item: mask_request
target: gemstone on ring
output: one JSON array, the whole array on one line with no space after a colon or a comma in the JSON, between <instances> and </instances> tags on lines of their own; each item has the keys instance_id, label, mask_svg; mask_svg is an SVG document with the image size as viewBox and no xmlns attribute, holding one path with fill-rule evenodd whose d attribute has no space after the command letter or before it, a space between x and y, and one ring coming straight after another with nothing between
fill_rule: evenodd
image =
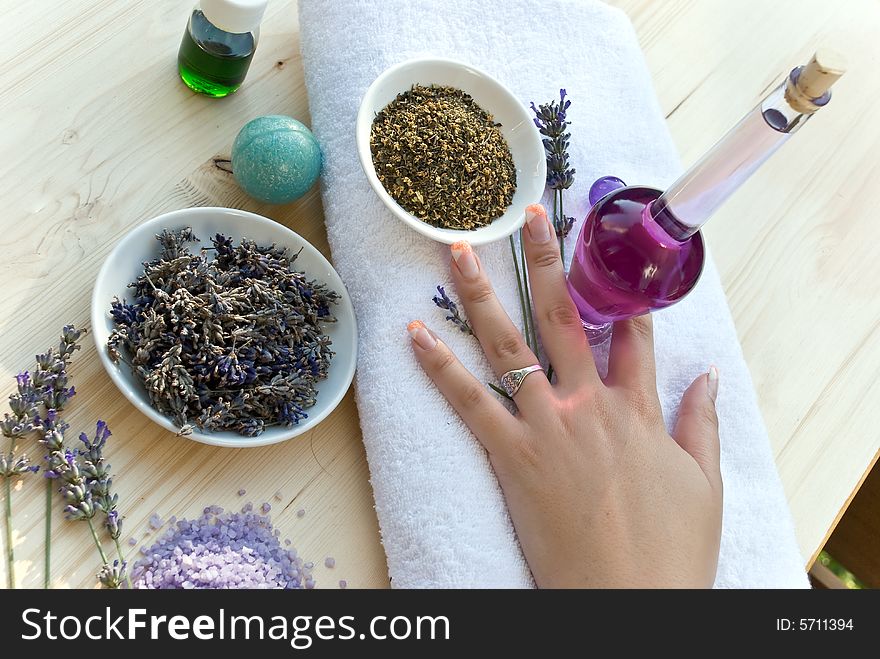
<instances>
[{"instance_id":1,"label":"gemstone on ring","mask_svg":"<svg viewBox=\"0 0 880 659\"><path fill-rule=\"evenodd\" d=\"M507 394L512 397L519 391L525 378L531 373L537 371L543 371L542 365L538 364L505 372L500 379L500 384Z\"/></svg>"}]
</instances>

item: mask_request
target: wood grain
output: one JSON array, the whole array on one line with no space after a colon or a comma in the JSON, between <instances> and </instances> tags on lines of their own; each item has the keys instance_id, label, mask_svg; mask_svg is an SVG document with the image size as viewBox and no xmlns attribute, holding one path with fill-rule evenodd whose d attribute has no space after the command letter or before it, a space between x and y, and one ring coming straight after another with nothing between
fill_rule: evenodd
<instances>
[{"instance_id":1,"label":"wood grain","mask_svg":"<svg viewBox=\"0 0 880 659\"><path fill-rule=\"evenodd\" d=\"M807 58L825 32L841 34L851 69L835 91L836 100L723 209L706 231L725 283L761 402L805 557L814 554L880 445L875 418L880 402L878 326L880 263L875 254L880 227L873 216L880 200L877 159L880 131L869 115L880 94L875 37L880 27L880 7L869 0L850 0L845 11L821 0L758 2L618 0L635 22L662 103L685 162L691 162L793 65ZM255 116L279 112L309 121L300 61L295 1L272 1L246 85L232 97L214 101L192 94L176 79L175 56L189 8L173 0L76 0L35 4L0 0L0 112L2 116L0 180L4 211L0 219L0 278L5 312L0 319L0 396L12 391L12 375L31 365L34 353L53 343L63 323L86 324L92 283L105 255L130 228L161 212L191 205L227 205L255 211L285 224L328 253L317 189L290 206L263 206L242 195L221 165L240 126ZM382 587L388 583L352 394L313 432L283 445L247 450L218 449L175 438L145 419L117 392L97 362L94 345L89 341L71 369L79 394L65 414L74 431L88 430L99 417L108 421L114 433L110 454L125 516L125 536L146 542L150 514L192 516L209 504L237 507L245 500L273 502L273 521L307 559L316 561L318 587L332 587L342 577L355 587ZM42 581L42 482L35 478L17 484L14 496L18 585L38 587ZM98 565L84 529L57 516L54 529L53 585L91 588ZM327 554L338 559L334 570L321 567ZM729 89L741 89L740 103L730 103ZM271 501L279 489L285 500Z\"/></svg>"}]
</instances>

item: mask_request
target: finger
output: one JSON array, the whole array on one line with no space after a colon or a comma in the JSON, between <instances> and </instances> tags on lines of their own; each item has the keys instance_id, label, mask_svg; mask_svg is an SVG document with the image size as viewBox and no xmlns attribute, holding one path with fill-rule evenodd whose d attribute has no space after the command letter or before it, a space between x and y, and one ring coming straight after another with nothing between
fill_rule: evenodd
<instances>
[{"instance_id":1,"label":"finger","mask_svg":"<svg viewBox=\"0 0 880 659\"><path fill-rule=\"evenodd\" d=\"M719 380L717 367L712 366L707 373L696 378L683 395L673 437L681 447L691 455L700 467L713 487L721 488L720 459L720 447L718 425L715 402L717 397Z\"/></svg>"},{"instance_id":2,"label":"finger","mask_svg":"<svg viewBox=\"0 0 880 659\"><path fill-rule=\"evenodd\" d=\"M579 313L568 292L559 246L544 207L538 203L526 207L527 229L522 233L527 261L529 283L543 346L562 386L581 383L590 380L598 381L598 376Z\"/></svg>"},{"instance_id":3,"label":"finger","mask_svg":"<svg viewBox=\"0 0 880 659\"><path fill-rule=\"evenodd\" d=\"M451 246L453 261L452 271L457 290L475 334L480 342L491 366L499 377L507 371L537 364L538 359L525 343L521 333L513 324L497 298L476 254L467 241L460 241ZM537 372L526 377L514 399L522 414L529 414L529 408L546 408L546 396L551 395L552 390L546 377Z\"/></svg>"},{"instance_id":4,"label":"finger","mask_svg":"<svg viewBox=\"0 0 880 659\"><path fill-rule=\"evenodd\" d=\"M461 363L450 349L431 332L426 327L422 321L417 320L410 323L407 327L416 357L426 373L490 454L494 454L509 449L513 442L521 435L519 422Z\"/></svg>"},{"instance_id":5,"label":"finger","mask_svg":"<svg viewBox=\"0 0 880 659\"><path fill-rule=\"evenodd\" d=\"M647 314L627 320L616 322L613 329L606 383L612 386L620 386L649 394L656 399L656 374L652 322L651 316Z\"/></svg>"}]
</instances>

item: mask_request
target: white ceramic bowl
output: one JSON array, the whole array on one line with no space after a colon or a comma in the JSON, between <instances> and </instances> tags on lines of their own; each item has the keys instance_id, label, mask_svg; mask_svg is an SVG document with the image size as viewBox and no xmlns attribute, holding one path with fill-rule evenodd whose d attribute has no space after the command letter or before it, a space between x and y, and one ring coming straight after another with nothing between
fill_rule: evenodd
<instances>
[{"instance_id":1,"label":"white ceramic bowl","mask_svg":"<svg viewBox=\"0 0 880 659\"><path fill-rule=\"evenodd\" d=\"M113 326L109 310L113 296L130 299L131 291L126 286L143 272L142 263L157 257L159 245L153 236L165 228L176 229L190 226L203 245L210 246L210 237L219 232L233 238L237 244L243 236L265 245L274 243L300 253L293 266L310 277L326 284L341 296L333 311L339 322L325 324L325 330L331 338L335 353L326 379L318 383L317 403L307 411L309 417L290 427L270 427L257 437L246 437L230 431L204 433L195 426L188 438L207 444L228 447L255 447L281 442L310 430L333 411L348 390L355 372L357 353L357 326L352 303L343 282L332 266L318 250L297 234L280 224L257 214L229 208L202 207L172 211L141 224L125 236L110 253L100 271L93 291L91 317L94 337L102 363L115 384L131 403L151 419L175 434L179 430L172 421L151 406L146 390L123 361L115 365L109 358L105 347ZM197 252L200 245L193 242L192 249Z\"/></svg>"},{"instance_id":2,"label":"white ceramic bowl","mask_svg":"<svg viewBox=\"0 0 880 659\"><path fill-rule=\"evenodd\" d=\"M530 112L506 87L484 72L471 66L454 60L439 58L420 58L406 61L391 67L382 73L369 87L362 100L356 122L356 141L360 162L374 191L394 215L420 233L439 242L449 244L464 239L475 245L486 244L506 237L521 227L525 220L525 208L530 204L539 202L544 192L546 179L546 162L543 144ZM516 170L517 188L511 204L503 215L484 227L469 231L445 229L432 226L406 211L388 194L375 172L370 149L370 133L374 116L399 94L410 89L415 84L452 86L470 94L478 104L502 124L501 131L510 148Z\"/></svg>"}]
</instances>

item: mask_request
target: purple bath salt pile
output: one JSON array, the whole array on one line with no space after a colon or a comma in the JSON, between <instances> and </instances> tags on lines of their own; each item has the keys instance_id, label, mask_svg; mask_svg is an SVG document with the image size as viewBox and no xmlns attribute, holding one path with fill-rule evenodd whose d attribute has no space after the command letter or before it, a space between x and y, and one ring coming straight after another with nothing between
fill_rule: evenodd
<instances>
[{"instance_id":1,"label":"purple bath salt pile","mask_svg":"<svg viewBox=\"0 0 880 659\"><path fill-rule=\"evenodd\" d=\"M311 574L312 563L304 564L295 549L285 549L279 539L280 532L273 529L269 517L253 512L249 504L239 513L227 513L219 506L206 507L202 516L192 521L183 519L172 526L151 546L141 548L142 557L135 563L131 573L134 588L147 589L223 589L227 588L286 589L314 588L315 582Z\"/></svg>"}]
</instances>

